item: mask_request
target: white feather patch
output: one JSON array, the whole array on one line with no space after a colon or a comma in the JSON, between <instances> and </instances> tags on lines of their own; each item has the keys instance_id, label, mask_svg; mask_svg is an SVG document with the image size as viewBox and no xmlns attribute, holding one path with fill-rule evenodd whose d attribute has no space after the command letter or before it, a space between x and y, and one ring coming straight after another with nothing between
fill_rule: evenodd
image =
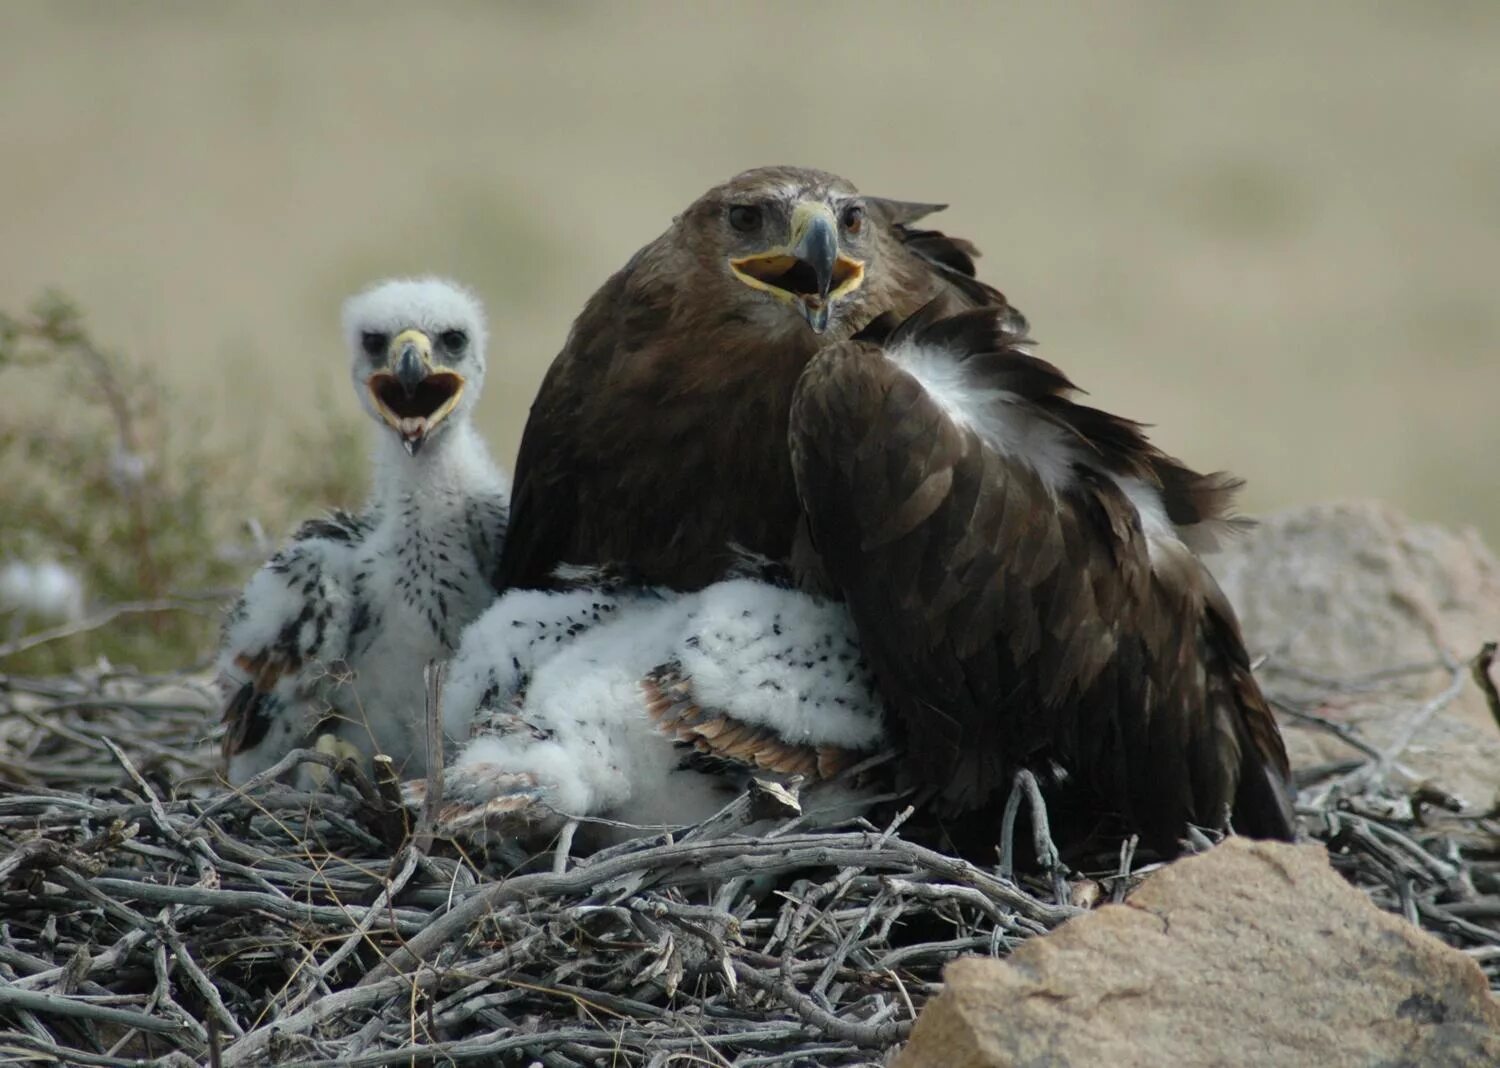
<instances>
[{"instance_id":1,"label":"white feather patch","mask_svg":"<svg viewBox=\"0 0 1500 1068\"><path fill-rule=\"evenodd\" d=\"M1074 465L1084 464L1097 469L1097 462L1065 430L1027 410L1025 401L1013 393L977 385L957 354L942 347L907 342L889 351L886 356L914 377L926 393L956 424L973 430L983 442L1008 458L1028 464L1054 495L1072 485ZM1191 536L1212 545L1214 535L1230 527L1228 523L1199 524L1185 532L1170 521L1159 490L1136 477L1103 472L1112 478L1135 510L1153 566L1158 566L1163 549L1183 548Z\"/></svg>"},{"instance_id":2,"label":"white feather patch","mask_svg":"<svg viewBox=\"0 0 1500 1068\"><path fill-rule=\"evenodd\" d=\"M682 768L683 747L657 728L646 708L642 681L661 664L677 659L691 680L694 700L703 708L721 711L745 723L770 727L792 743L877 749L883 737L880 709L854 639L846 608L751 580L731 580L692 594L622 594L616 613L592 626L576 626L608 596L589 590L560 593L513 592L501 600L466 635L449 676L455 716L508 687L521 703L514 716L521 729L479 734L463 748L454 765L456 774L466 770L467 800L484 799L483 775L525 773L535 777L545 806L568 815L603 816L637 825L679 824L704 818L723 805L734 779Z\"/></svg>"},{"instance_id":3,"label":"white feather patch","mask_svg":"<svg viewBox=\"0 0 1500 1068\"><path fill-rule=\"evenodd\" d=\"M845 606L816 600L804 594L748 580L723 582L705 589L675 653L691 683L695 702L702 708L719 710L744 723L768 727L789 742L800 745L828 745L857 749L876 749L882 741L881 712Z\"/></svg>"},{"instance_id":4,"label":"white feather patch","mask_svg":"<svg viewBox=\"0 0 1500 1068\"><path fill-rule=\"evenodd\" d=\"M1168 543L1181 546L1182 542L1177 529L1168 517L1159 491L1136 477L1112 475L1114 481L1135 509L1142 532L1146 539L1148 553L1154 565L1161 547Z\"/></svg>"},{"instance_id":5,"label":"white feather patch","mask_svg":"<svg viewBox=\"0 0 1500 1068\"><path fill-rule=\"evenodd\" d=\"M1027 401L1014 393L978 385L957 354L943 347L906 342L887 351L885 355L918 381L929 397L958 425L972 430L987 444L1009 458L1028 464L1054 494L1072 484L1072 466L1083 458L1083 452L1066 431L1028 410Z\"/></svg>"}]
</instances>

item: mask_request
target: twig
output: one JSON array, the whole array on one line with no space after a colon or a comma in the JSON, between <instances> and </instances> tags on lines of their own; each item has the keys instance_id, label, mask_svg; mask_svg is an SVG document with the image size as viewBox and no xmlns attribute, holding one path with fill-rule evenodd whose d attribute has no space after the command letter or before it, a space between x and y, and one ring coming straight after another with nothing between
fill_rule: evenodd
<instances>
[{"instance_id":1,"label":"twig","mask_svg":"<svg viewBox=\"0 0 1500 1068\"><path fill-rule=\"evenodd\" d=\"M1484 643L1472 664L1472 670L1475 680L1485 697L1488 707L1497 727L1500 727L1500 692L1490 674L1490 669L1496 656L1497 644L1494 640Z\"/></svg>"},{"instance_id":2,"label":"twig","mask_svg":"<svg viewBox=\"0 0 1500 1068\"><path fill-rule=\"evenodd\" d=\"M0 659L11 657L54 641L86 633L107 625L123 615L148 614L176 611L205 612L205 605L179 599L166 598L114 604L81 620L66 623L28 635L0 645Z\"/></svg>"},{"instance_id":3,"label":"twig","mask_svg":"<svg viewBox=\"0 0 1500 1068\"><path fill-rule=\"evenodd\" d=\"M435 828L439 820L443 802L444 784L444 754L442 712L442 695L447 666L445 661L432 660L424 667L425 697L426 790L413 839L414 847L424 854L430 852Z\"/></svg>"},{"instance_id":4,"label":"twig","mask_svg":"<svg viewBox=\"0 0 1500 1068\"><path fill-rule=\"evenodd\" d=\"M0 678L0 773L25 776L0 792L0 990L50 999L43 1008L0 999L0 1055L112 1067L148 1053L163 1064L263 1064L522 1063L567 1068L603 1063L629 1068L685 1063L851 1068L878 1063L940 987L943 964L966 952L1002 956L1076 913L992 872L903 838L905 810L881 830L861 823L810 831L791 818L751 837L747 796L697 827L657 828L592 855L575 856L564 840L508 844L526 866L520 873L433 839L431 856L371 835L385 809L373 783L322 753L310 758L339 770L317 794L279 784L301 755L238 791L222 792L201 772L215 761L211 701L194 710L153 688L182 683L112 671L59 679ZM1379 906L1418 923L1477 960L1500 988L1500 833L1493 820L1409 801L1367 776L1334 793L1305 792L1297 808L1338 869ZM1143 876L1128 840L1121 850L1077 862L1118 899ZM155 1020L157 1031L51 1011L58 1003Z\"/></svg>"},{"instance_id":5,"label":"twig","mask_svg":"<svg viewBox=\"0 0 1500 1068\"><path fill-rule=\"evenodd\" d=\"M13 984L0 983L0 1005L8 1005L34 1012L112 1024L159 1034L168 1034L181 1031L183 1024L136 1012L95 1004L81 997L66 997L19 988Z\"/></svg>"},{"instance_id":6,"label":"twig","mask_svg":"<svg viewBox=\"0 0 1500 1068\"><path fill-rule=\"evenodd\" d=\"M846 1040L866 1048L887 1049L908 1036L911 1028L910 1022L891 1021L876 1025L848 1021L833 1015L783 979L776 979L751 967L737 959L733 964L736 975L743 981L757 989L776 993L808 1022L831 1037Z\"/></svg>"}]
</instances>

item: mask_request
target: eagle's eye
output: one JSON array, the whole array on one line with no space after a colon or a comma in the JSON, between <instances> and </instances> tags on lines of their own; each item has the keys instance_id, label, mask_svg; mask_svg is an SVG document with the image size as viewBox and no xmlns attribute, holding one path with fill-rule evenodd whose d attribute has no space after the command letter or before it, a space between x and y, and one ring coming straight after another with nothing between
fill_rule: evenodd
<instances>
[{"instance_id":1,"label":"eagle's eye","mask_svg":"<svg viewBox=\"0 0 1500 1068\"><path fill-rule=\"evenodd\" d=\"M458 355L464 351L468 342L468 336L463 330L451 329L440 333L439 338L440 345L451 354Z\"/></svg>"},{"instance_id":2,"label":"eagle's eye","mask_svg":"<svg viewBox=\"0 0 1500 1068\"><path fill-rule=\"evenodd\" d=\"M843 211L841 221L842 226L848 233L857 234L862 227L865 215L865 209L860 204L849 204Z\"/></svg>"},{"instance_id":3,"label":"eagle's eye","mask_svg":"<svg viewBox=\"0 0 1500 1068\"><path fill-rule=\"evenodd\" d=\"M365 354L373 358L378 358L385 354L389 340L388 336L382 332L366 331L361 333L361 346Z\"/></svg>"},{"instance_id":4,"label":"eagle's eye","mask_svg":"<svg viewBox=\"0 0 1500 1068\"><path fill-rule=\"evenodd\" d=\"M751 205L735 205L730 207L728 215L729 223L734 230L744 233L753 232L760 227L762 220L762 212L759 207Z\"/></svg>"}]
</instances>

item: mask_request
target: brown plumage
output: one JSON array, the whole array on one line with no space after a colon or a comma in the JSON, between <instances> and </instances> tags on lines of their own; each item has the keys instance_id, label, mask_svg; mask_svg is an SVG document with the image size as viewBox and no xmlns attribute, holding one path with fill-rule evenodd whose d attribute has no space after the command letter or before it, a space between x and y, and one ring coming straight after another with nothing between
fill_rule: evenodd
<instances>
[{"instance_id":1,"label":"brown plumage","mask_svg":"<svg viewBox=\"0 0 1500 1068\"><path fill-rule=\"evenodd\" d=\"M778 561L788 556L799 513L786 441L791 398L800 371L820 346L849 337L884 310L905 316L940 295L963 307L1005 298L973 278L972 246L909 225L939 207L860 197L847 181L823 172L780 167L749 172L709 191L677 218L666 232L642 249L589 300L539 389L523 436L513 487L511 524L499 572L499 588L546 586L557 563L592 565L628 563L648 582L693 590L716 580L732 562L730 542ZM785 303L749 287L726 266L728 258L784 237L797 203L824 203L837 217L856 204L865 214L855 235L840 222L840 245L858 253L865 266L863 284L833 306L821 335ZM763 212L761 229L742 235L727 221L731 208L752 206Z\"/></svg>"},{"instance_id":2,"label":"brown plumage","mask_svg":"<svg viewBox=\"0 0 1500 1068\"><path fill-rule=\"evenodd\" d=\"M1292 829L1284 786L1288 764L1277 727L1254 680L1230 604L1188 543L1224 530L1233 483L1222 476L1200 476L1151 446L1136 424L1075 403L1070 382L1053 366L1023 351L1024 337L988 308L944 318L929 308L882 340L860 339L826 348L808 365L794 397L791 426L794 471L816 549L832 583L843 593L889 709L901 726L914 771L960 810L982 807L1006 789L1016 766L1058 766L1101 807L1117 811L1155 847L1169 852L1186 821L1217 828L1231 812L1239 830L1287 838Z\"/></svg>"},{"instance_id":3,"label":"brown plumage","mask_svg":"<svg viewBox=\"0 0 1500 1068\"><path fill-rule=\"evenodd\" d=\"M1020 350L1027 324L998 291L976 280L971 244L911 225L936 207L861 197L846 180L816 171L770 167L741 175L705 194L591 298L541 387L521 445L500 586L547 586L557 564L625 564L649 582L693 590L723 576L736 545L793 566L803 584L846 599L916 779L939 789L958 811L987 807L1004 794L1017 767L1061 768L1070 784L1166 849L1189 821L1221 827L1230 809L1241 832L1289 837L1281 738L1252 678L1231 609L1192 551L1223 527L1234 481L1195 473L1152 448L1136 424L1075 403L1062 373ZM926 381L900 360L913 351L935 354Z\"/></svg>"}]
</instances>

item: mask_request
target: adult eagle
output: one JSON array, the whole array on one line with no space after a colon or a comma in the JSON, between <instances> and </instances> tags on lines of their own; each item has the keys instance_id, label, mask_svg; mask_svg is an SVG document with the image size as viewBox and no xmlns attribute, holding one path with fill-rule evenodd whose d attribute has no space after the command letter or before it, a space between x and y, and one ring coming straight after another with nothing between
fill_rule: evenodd
<instances>
[{"instance_id":1,"label":"adult eagle","mask_svg":"<svg viewBox=\"0 0 1500 1068\"><path fill-rule=\"evenodd\" d=\"M648 583L696 590L721 577L739 549L790 562L804 585L845 599L916 781L940 791L952 811L987 807L1022 767L1061 780L1168 852L1188 823L1290 838L1286 752L1252 675L1232 610L1191 548L1223 526L1235 481L1197 474L1152 447L1136 424L1075 403L1066 377L1026 351L1026 321L974 274L972 245L912 225L938 207L861 196L847 180L818 171L776 166L746 172L704 194L603 286L582 312L535 400L518 456L511 525L497 577L501 587L548 587L557 564L629 566Z\"/></svg>"}]
</instances>

